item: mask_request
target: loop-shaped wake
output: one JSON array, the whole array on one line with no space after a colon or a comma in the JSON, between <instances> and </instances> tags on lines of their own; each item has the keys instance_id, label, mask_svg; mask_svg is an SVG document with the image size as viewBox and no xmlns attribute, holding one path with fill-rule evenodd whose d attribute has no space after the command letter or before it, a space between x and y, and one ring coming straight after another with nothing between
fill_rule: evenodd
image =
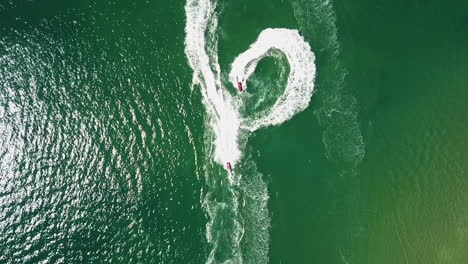
<instances>
[{"instance_id":1,"label":"loop-shaped wake","mask_svg":"<svg viewBox=\"0 0 468 264\"><path fill-rule=\"evenodd\" d=\"M239 111L241 106L222 84L220 67L218 62L216 29L218 24L216 9L216 0L187 0L185 8L187 20L186 27L185 51L188 61L194 72L193 84L199 84L202 91L203 101L207 111L209 128L207 154L215 162L224 166L229 162L233 168L233 172L228 172L228 184L224 184L224 179L219 179L210 162L206 167L207 174L210 184L203 202L210 219L206 231L207 241L213 246L206 263L243 263L245 257L248 263L263 263L267 262L269 219L267 209L268 192L260 174L252 161L244 160L244 167L235 168L242 156L246 141L238 139L247 137L249 133L261 127L280 124L306 108L310 101L314 86L315 73L314 56L309 45L304 40L297 30L283 29L266 29L261 32L256 42L252 44L248 50L241 54L234 60L229 79L237 87L237 79L246 80L253 74L258 63L262 58L272 55L271 51L278 51L284 54L290 66L290 71L286 87L271 108L263 111L255 117L241 117ZM241 242L243 240L256 248L242 249ZM246 198L249 202L240 204L240 199ZM243 182L241 174L248 176ZM248 229L243 225L249 225Z\"/></svg>"},{"instance_id":2,"label":"loop-shaped wake","mask_svg":"<svg viewBox=\"0 0 468 264\"><path fill-rule=\"evenodd\" d=\"M279 124L291 118L295 114L307 108L313 92L315 75L315 66L314 62L315 58L310 46L302 37L297 30L286 29L282 28L268 28L261 32L256 42L251 45L249 49L244 52L237 57L232 64L229 80L236 88L238 80L247 80L254 72L259 61L263 58L269 55L271 51L276 50L282 52L286 57L290 66L290 72L285 90L270 109L265 110L259 118L244 118L241 122L242 127L252 132L262 127Z\"/></svg>"}]
</instances>

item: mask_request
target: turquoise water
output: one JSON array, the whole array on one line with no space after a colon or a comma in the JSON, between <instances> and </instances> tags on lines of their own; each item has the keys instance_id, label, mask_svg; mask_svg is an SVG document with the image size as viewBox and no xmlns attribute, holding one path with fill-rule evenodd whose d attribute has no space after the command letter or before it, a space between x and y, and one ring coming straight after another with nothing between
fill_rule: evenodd
<instances>
[{"instance_id":1,"label":"turquoise water","mask_svg":"<svg viewBox=\"0 0 468 264\"><path fill-rule=\"evenodd\" d=\"M338 1L304 0L208 1L215 9L207 21L208 29L198 40L205 44L196 52L206 52L209 62L207 70L219 78L216 93L224 95L221 111L235 105L240 119L251 125L274 108L277 99L287 92L288 77L294 69L283 52L273 50L260 60L253 75L244 82L246 90L239 95L229 80L231 65L267 28L296 29L315 56L314 91L308 106L275 125L254 129L241 128L234 143L240 154L230 175L217 157L235 157L234 153L218 147L216 139L236 130L234 123L219 123L205 94L210 88L209 75L197 73L204 64L192 65L186 50L194 43L186 30L189 15L185 1L75 1L0 1L0 263L390 263L466 263L468 234L466 159L468 122L466 114L468 4L458 0L449 4L439 1ZM312 77L310 71L300 78Z\"/></svg>"}]
</instances>

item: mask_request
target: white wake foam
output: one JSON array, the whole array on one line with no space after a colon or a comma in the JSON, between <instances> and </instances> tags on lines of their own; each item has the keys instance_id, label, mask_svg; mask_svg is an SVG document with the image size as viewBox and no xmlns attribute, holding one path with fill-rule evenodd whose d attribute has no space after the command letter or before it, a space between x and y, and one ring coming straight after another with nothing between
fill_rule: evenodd
<instances>
[{"instance_id":1,"label":"white wake foam","mask_svg":"<svg viewBox=\"0 0 468 264\"><path fill-rule=\"evenodd\" d=\"M237 80L242 80L246 89L246 81L254 72L258 62L273 50L281 51L286 57L290 66L290 72L287 84L283 94L277 99L276 103L261 116L254 119L250 118L241 119L238 112L239 105L234 104L234 100L222 85L220 79L216 38L211 36L208 42L205 38L206 33L214 34L217 23L215 4L208 0L188 0L186 7L187 16L185 49L190 65L194 71L194 83L201 85L204 102L210 115L210 123L214 133L215 161L223 165L230 161L234 166L241 156L241 152L237 141L241 128L246 129L252 132L261 127L280 124L289 119L296 113L302 111L308 106L313 92L315 73L314 55L309 45L302 37L297 30L284 29L280 28L274 29L270 28L262 31L257 40L248 50L241 54L234 60L229 78L235 88L237 85Z\"/></svg>"},{"instance_id":2,"label":"white wake foam","mask_svg":"<svg viewBox=\"0 0 468 264\"><path fill-rule=\"evenodd\" d=\"M286 57L290 66L290 72L286 87L283 94L278 98L275 104L260 117L253 119L247 118L242 121L242 126L250 131L254 131L261 127L280 124L285 121L291 118L294 114L304 110L309 104L314 87L315 72L314 55L309 45L302 37L297 30L278 28L275 29L269 28L261 32L256 42L251 45L250 48L238 56L233 62L231 71L229 75L230 82L236 87L238 80L247 80L254 72L259 61L266 56L273 50L281 51ZM244 81L243 87L247 88Z\"/></svg>"},{"instance_id":3,"label":"white wake foam","mask_svg":"<svg viewBox=\"0 0 468 264\"><path fill-rule=\"evenodd\" d=\"M219 66L217 56L217 46L216 37L214 36L217 25L217 19L215 11L216 4L208 0L188 0L185 9L187 19L186 26L185 52L190 65L194 71L194 83L201 85L205 105L209 113L211 127L215 135L214 143L215 151L215 161L225 166L228 161L234 164L240 159L241 154L237 142L239 132L240 122L238 112L232 101L231 96L222 87L219 74ZM209 32L211 35L208 43L204 36Z\"/></svg>"},{"instance_id":4,"label":"white wake foam","mask_svg":"<svg viewBox=\"0 0 468 264\"><path fill-rule=\"evenodd\" d=\"M261 127L279 124L291 118L296 113L305 109L308 105L313 92L315 73L314 56L309 45L304 40L297 30L283 29L267 29L261 32L258 39L248 50L237 57L232 65L230 80L236 88L238 79L244 82L253 74L259 60L268 55L270 51L275 50L282 52L286 57L290 66L290 73L286 88L271 108L263 113L257 118L242 118L239 113L240 101L235 99L222 84L217 52L217 37L216 30L218 22L215 10L216 6L215 0L188 0L185 7L186 17L186 26L185 51L188 61L194 72L193 84L200 86L204 103L208 113L210 127L213 133L214 161L224 166L229 161L234 167L241 158L243 146L239 141L239 136L252 132ZM230 212L228 222L232 221L232 234L228 234L232 255L224 263L243 263L240 242L244 228L239 215L238 194L233 190L232 185L239 184L240 176L228 172L229 188L232 199L227 203L206 197L205 204L211 220L207 225L207 240L214 246L206 263L219 263L214 257L221 241L216 238L221 236L213 232L229 232L229 230L213 231L212 227L216 218L224 212ZM260 201L262 207L257 213L266 211L266 202ZM268 228L267 221L257 221L265 224L264 228ZM267 213L257 217L268 217ZM264 253L266 259L267 249Z\"/></svg>"}]
</instances>

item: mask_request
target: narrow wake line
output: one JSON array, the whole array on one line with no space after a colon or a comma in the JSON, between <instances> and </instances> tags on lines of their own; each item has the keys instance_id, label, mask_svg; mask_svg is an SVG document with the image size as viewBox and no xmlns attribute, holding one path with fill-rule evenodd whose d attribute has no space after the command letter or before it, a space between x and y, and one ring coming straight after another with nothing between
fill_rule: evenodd
<instances>
[{"instance_id":1,"label":"narrow wake line","mask_svg":"<svg viewBox=\"0 0 468 264\"><path fill-rule=\"evenodd\" d=\"M250 204L257 204L258 208L253 209L258 215L253 214L254 220L250 219L250 223L263 223L261 237L249 235L250 240L261 241L260 252L256 259L267 259L269 219L266 202L268 195L260 173L255 170L246 172L243 167L235 168L241 158L245 142L239 142L240 135L244 138L250 133L262 127L281 124L308 106L313 92L315 75L314 55L310 47L297 30L274 28L264 29L248 50L238 56L233 63L229 78L235 88L239 79L245 81L253 74L258 63L263 58L271 55L270 51L279 51L285 55L290 66L290 73L284 93L279 97L271 108L260 113L258 118L241 117L239 113L241 101L233 97L222 84L217 51L217 32L216 0L188 0L185 7L186 17L186 27L185 52L189 63L194 72L193 85L199 85L202 92L203 102L207 110L212 142L209 143L207 156L213 156L214 161L224 167L229 162L233 168L233 173L227 173L229 182L227 186L222 184L222 179L213 180L221 184L213 184L205 197L204 206L211 221L207 225L207 240L213 247L206 263L243 263L241 241L244 235L244 222L241 215L238 201L246 191L238 188L242 185L241 171L253 181L249 186L261 193L252 200ZM254 164L249 166L255 168ZM211 154L212 145L214 148Z\"/></svg>"}]
</instances>

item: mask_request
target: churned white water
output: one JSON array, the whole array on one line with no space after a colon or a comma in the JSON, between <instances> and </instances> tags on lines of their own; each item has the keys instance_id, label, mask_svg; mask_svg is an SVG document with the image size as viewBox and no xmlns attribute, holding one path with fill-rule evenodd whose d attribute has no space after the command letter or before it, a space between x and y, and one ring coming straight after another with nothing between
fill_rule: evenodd
<instances>
[{"instance_id":1,"label":"churned white water","mask_svg":"<svg viewBox=\"0 0 468 264\"><path fill-rule=\"evenodd\" d=\"M237 80L247 80L254 72L259 61L274 50L282 52L286 57L290 66L290 72L284 93L277 99L276 103L259 118L242 120L242 127L252 132L261 127L280 124L285 121L291 118L294 114L304 110L309 105L314 87L315 72L314 55L311 50L310 46L302 37L297 30L293 30L280 28L268 28L261 32L256 42L251 45L250 48L238 56L233 62L231 71L229 75L230 82L235 86L237 85Z\"/></svg>"},{"instance_id":2,"label":"churned white water","mask_svg":"<svg viewBox=\"0 0 468 264\"><path fill-rule=\"evenodd\" d=\"M187 18L185 32L186 30L185 51L190 65L194 72L194 84L199 84L202 89L203 99L209 115L211 126L215 135L215 140L214 144L215 150L215 161L224 166L227 162L235 163L240 158L241 154L236 141L238 137L240 120L236 107L232 103L232 98L222 87L219 74L219 65L217 61L216 37L212 35L209 41L214 44L209 46L204 36L208 32L214 34L217 24L217 20L215 10L215 4L208 0L188 0L185 9Z\"/></svg>"},{"instance_id":3,"label":"churned white water","mask_svg":"<svg viewBox=\"0 0 468 264\"><path fill-rule=\"evenodd\" d=\"M227 90L233 87L224 87L222 83L217 51L217 27L216 0L188 0L185 7L186 17L186 25L185 52L189 63L194 72L193 85L200 86L203 97L203 102L207 110L213 141L213 160L222 166L229 162L235 167L243 165L238 163L241 159L244 146L239 139L262 127L280 124L306 108L310 102L314 87L315 72L314 55L309 44L304 39L297 30L278 28L269 28L262 31L256 41L244 52L237 57L232 64L229 79L233 86L237 88L237 81L241 81L247 90L246 81L254 72L259 61L273 52L280 52L284 54L290 66L290 72L284 93L279 96L273 106L255 117L242 117L239 113L241 101L231 95ZM230 183L229 192L232 197L231 201L227 203L210 200L204 202L211 222L207 224L207 240L214 246L206 263L219 263L215 256L215 252L226 246L217 237L229 237L229 259L224 258L221 262L226 263L242 263L243 259L240 245L244 230L242 218L239 214L238 192L233 190L234 186L239 186L241 178L236 169L233 173L226 173ZM263 193L251 203L259 204L260 208L256 209L259 220L250 222L264 223L263 229L268 229L269 223L266 205L268 197L264 183L257 182L258 190ZM213 230L213 223L222 213L230 212L231 217L227 220L233 228L227 228L217 231ZM268 232L258 240L262 243L263 259L266 258L268 243ZM257 175L243 175L252 179L262 180ZM233 233L220 235L214 232L229 232Z\"/></svg>"},{"instance_id":4,"label":"churned white water","mask_svg":"<svg viewBox=\"0 0 468 264\"><path fill-rule=\"evenodd\" d=\"M230 161L234 166L241 156L241 151L237 141L241 129L246 129L252 132L261 127L280 124L306 108L310 102L314 86L315 72L314 55L309 45L301 36L297 30L278 28L269 28L262 31L257 40L250 48L241 54L234 60L229 78L235 88L238 80L243 80L243 85L246 89L246 81L254 72L258 62L273 50L281 51L288 60L290 67L290 73L284 93L278 99L271 109L267 110L263 116L254 119L248 118L242 119L238 112L239 105L235 104L232 97L221 84L216 44L216 37L211 36L208 42L206 38L206 33L216 34L217 20L215 10L215 4L209 0L188 0L186 7L187 22L186 27L186 44L185 51L191 66L194 71L194 84L199 84L202 89L203 99L209 115L212 129L215 135L214 145L215 149L215 161L223 165Z\"/></svg>"}]
</instances>

